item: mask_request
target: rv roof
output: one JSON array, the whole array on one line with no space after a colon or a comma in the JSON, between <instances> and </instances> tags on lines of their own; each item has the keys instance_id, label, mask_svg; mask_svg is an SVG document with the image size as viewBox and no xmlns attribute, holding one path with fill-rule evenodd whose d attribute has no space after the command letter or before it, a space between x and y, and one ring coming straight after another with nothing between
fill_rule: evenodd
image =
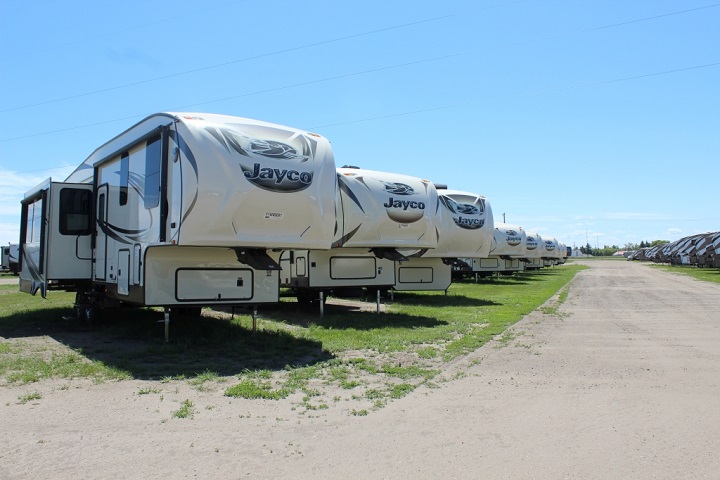
<instances>
[{"instance_id":1,"label":"rv roof","mask_svg":"<svg viewBox=\"0 0 720 480\"><path fill-rule=\"evenodd\" d=\"M189 126L199 122L227 124L241 123L246 124L255 124L259 126L279 127L285 130L295 130L299 132L303 130L263 121L241 117L209 113L185 112L159 112L151 115L138 122L99 147L80 165L66 178L65 182L88 182L92 177L92 169L94 165L116 154L145 135L150 134L159 127L169 125L175 122L182 122ZM303 132L315 137L322 137L316 133Z\"/></svg>"}]
</instances>

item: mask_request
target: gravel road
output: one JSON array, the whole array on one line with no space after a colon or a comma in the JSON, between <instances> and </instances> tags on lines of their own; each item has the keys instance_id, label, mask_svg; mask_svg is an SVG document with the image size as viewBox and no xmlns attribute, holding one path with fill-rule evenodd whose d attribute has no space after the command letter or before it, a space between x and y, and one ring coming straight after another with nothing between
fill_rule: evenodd
<instances>
[{"instance_id":1,"label":"gravel road","mask_svg":"<svg viewBox=\"0 0 720 480\"><path fill-rule=\"evenodd\" d=\"M448 369L452 379L433 388L423 388L366 416L351 416L337 407L312 415L294 413L288 402L235 400L222 396L222 391L201 392L182 382L162 386L163 394L138 395L144 383L135 381L102 384L50 382L39 385L0 387L0 479L72 478L126 478L451 479L720 479L720 286L664 272L636 262L594 260L573 280L567 300L555 316L536 311L511 328L514 336L510 343L493 341ZM192 399L198 413L191 419L174 419L168 414L187 398ZM16 399L28 391L39 391L41 399L23 404Z\"/></svg>"}]
</instances>

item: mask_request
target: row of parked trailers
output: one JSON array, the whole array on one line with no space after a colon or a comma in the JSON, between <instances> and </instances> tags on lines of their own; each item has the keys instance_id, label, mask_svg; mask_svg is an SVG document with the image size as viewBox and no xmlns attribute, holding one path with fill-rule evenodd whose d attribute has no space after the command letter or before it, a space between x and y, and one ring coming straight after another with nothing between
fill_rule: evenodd
<instances>
[{"instance_id":1,"label":"row of parked trailers","mask_svg":"<svg viewBox=\"0 0 720 480\"><path fill-rule=\"evenodd\" d=\"M212 114L162 113L150 116L98 148L63 182L45 181L26 194L22 202L19 270L21 290L34 295L56 289L77 292L76 311L82 317L93 317L99 308L124 305L165 307L166 319L171 311L197 311L205 305L254 305L278 302L281 290L295 293L300 301L322 303L327 295L344 288L383 290L447 290L454 275L520 271L564 263L567 247L554 239L523 231L522 227L494 222L489 201L477 193L452 190L423 179L401 174L372 171L350 166L337 168L329 141L320 135L288 127L249 119Z\"/></svg>"},{"instance_id":2,"label":"row of parked trailers","mask_svg":"<svg viewBox=\"0 0 720 480\"><path fill-rule=\"evenodd\" d=\"M3 271L7 271L16 274L18 273L19 251L19 244L8 244L0 247L0 269Z\"/></svg>"},{"instance_id":3,"label":"row of parked trailers","mask_svg":"<svg viewBox=\"0 0 720 480\"><path fill-rule=\"evenodd\" d=\"M668 263L674 265L691 265L701 267L707 267L720 268L720 232L709 232L685 237L673 242L637 250L628 256L628 260L638 260L651 261L657 263Z\"/></svg>"}]
</instances>

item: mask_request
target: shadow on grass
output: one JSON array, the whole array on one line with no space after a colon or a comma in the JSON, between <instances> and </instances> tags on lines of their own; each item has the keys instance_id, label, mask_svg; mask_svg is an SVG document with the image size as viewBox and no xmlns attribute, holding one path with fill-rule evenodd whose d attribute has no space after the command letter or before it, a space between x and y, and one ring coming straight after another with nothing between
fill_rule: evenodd
<instances>
[{"instance_id":1,"label":"shadow on grass","mask_svg":"<svg viewBox=\"0 0 720 480\"><path fill-rule=\"evenodd\" d=\"M476 281L473 275L460 278L453 278L453 284L464 285L470 285L474 284L481 285L506 285L510 286L521 285L528 285L537 282L542 281L548 277L562 274L552 268L544 268L546 269L515 273L510 275L490 276L480 276Z\"/></svg>"},{"instance_id":2,"label":"shadow on grass","mask_svg":"<svg viewBox=\"0 0 720 480\"><path fill-rule=\"evenodd\" d=\"M288 365L299 366L311 365L331 359L333 355L323 350L321 342L298 338L287 332L259 329L253 333L251 318L241 317L231 320L204 315L198 319L177 319L170 322L170 342L165 344L163 313L149 309L134 309L120 310L107 315L95 324L88 326L75 319L63 318L70 312L66 307L23 312L0 318L0 336L11 338L46 336L76 351L91 360L124 370L137 379L161 379L167 377L192 377L204 372L214 372L221 376L235 375L247 370L279 370Z\"/></svg>"},{"instance_id":3,"label":"shadow on grass","mask_svg":"<svg viewBox=\"0 0 720 480\"><path fill-rule=\"evenodd\" d=\"M496 302L479 298L475 298L465 295L459 294L439 295L428 295L411 292L395 292L394 304L433 307L473 307L496 306L501 305Z\"/></svg>"},{"instance_id":4,"label":"shadow on grass","mask_svg":"<svg viewBox=\"0 0 720 480\"><path fill-rule=\"evenodd\" d=\"M368 330L390 328L404 328L408 329L421 328L430 328L445 325L448 323L431 317L398 313L384 312L379 314L374 311L367 311L369 303L358 302L350 305L329 303L325 305L324 316L320 316L319 307L304 307L294 302L282 302L271 306L263 307L262 316L276 321L307 328L311 324L322 328L341 329Z\"/></svg>"}]
</instances>

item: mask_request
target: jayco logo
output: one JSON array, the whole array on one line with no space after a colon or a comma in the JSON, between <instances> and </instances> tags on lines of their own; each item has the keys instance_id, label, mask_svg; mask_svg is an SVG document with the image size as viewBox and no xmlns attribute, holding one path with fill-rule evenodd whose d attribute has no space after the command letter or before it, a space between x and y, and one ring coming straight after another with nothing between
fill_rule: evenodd
<instances>
[{"instance_id":1,"label":"jayco logo","mask_svg":"<svg viewBox=\"0 0 720 480\"><path fill-rule=\"evenodd\" d=\"M479 209L473 205L456 203L456 209L458 213L469 215L479 215L480 213Z\"/></svg>"},{"instance_id":2,"label":"jayco logo","mask_svg":"<svg viewBox=\"0 0 720 480\"><path fill-rule=\"evenodd\" d=\"M553 251L555 248L555 246L553 242L551 241L545 241L545 249L548 251Z\"/></svg>"},{"instance_id":3,"label":"jayco logo","mask_svg":"<svg viewBox=\"0 0 720 480\"><path fill-rule=\"evenodd\" d=\"M454 219L455 224L461 228L473 230L482 228L484 225L484 221L483 219L459 217Z\"/></svg>"},{"instance_id":4,"label":"jayco logo","mask_svg":"<svg viewBox=\"0 0 720 480\"><path fill-rule=\"evenodd\" d=\"M312 173L308 172L301 172L297 170L293 170L273 168L263 167L258 163L254 163L252 171L243 169L245 178L251 181L269 180L276 185L283 185L283 182L295 184L301 183L308 187L312 182Z\"/></svg>"},{"instance_id":5,"label":"jayco logo","mask_svg":"<svg viewBox=\"0 0 720 480\"><path fill-rule=\"evenodd\" d=\"M515 230L507 230L506 232L507 238L506 240L509 246L516 246L520 244L522 239L521 238Z\"/></svg>"},{"instance_id":6,"label":"jayco logo","mask_svg":"<svg viewBox=\"0 0 720 480\"><path fill-rule=\"evenodd\" d=\"M537 248L538 244L537 240L533 237L529 236L526 239L526 248L529 250L534 250Z\"/></svg>"},{"instance_id":7,"label":"jayco logo","mask_svg":"<svg viewBox=\"0 0 720 480\"><path fill-rule=\"evenodd\" d=\"M400 208L404 210L408 210L408 208L413 209L425 209L425 205L423 202L400 200L396 200L392 197L389 197L389 200L383 206L387 208Z\"/></svg>"},{"instance_id":8,"label":"jayco logo","mask_svg":"<svg viewBox=\"0 0 720 480\"><path fill-rule=\"evenodd\" d=\"M384 182L384 186L386 191L392 194L399 195L414 195L414 189L408 185L402 183L392 182Z\"/></svg>"},{"instance_id":9,"label":"jayco logo","mask_svg":"<svg viewBox=\"0 0 720 480\"><path fill-rule=\"evenodd\" d=\"M242 132L226 128L206 127L207 131L230 152L237 152L240 156L239 165L246 180L263 189L282 193L297 192L305 189L313 183L313 172L299 167L311 158L311 147L310 142L306 137L290 131L285 132L290 137L294 137L293 142L299 144L299 149L293 146L277 140L260 139L251 137ZM244 126L248 128L257 128L253 126Z\"/></svg>"},{"instance_id":10,"label":"jayco logo","mask_svg":"<svg viewBox=\"0 0 720 480\"><path fill-rule=\"evenodd\" d=\"M389 218L399 223L412 223L423 217L426 204L422 201L398 199L393 196L409 196L416 195L414 189L410 186L406 184L395 182L383 182L385 191L391 194L388 199L383 205L386 209Z\"/></svg>"},{"instance_id":11,"label":"jayco logo","mask_svg":"<svg viewBox=\"0 0 720 480\"><path fill-rule=\"evenodd\" d=\"M484 225L484 220L479 218L471 218L461 216L463 215L470 215L474 217L480 216L481 212L478 208L473 205L460 203L447 196L441 195L439 198L440 202L451 212L454 223L460 228L472 230L482 228Z\"/></svg>"},{"instance_id":12,"label":"jayco logo","mask_svg":"<svg viewBox=\"0 0 720 480\"><path fill-rule=\"evenodd\" d=\"M292 147L286 144L277 141L254 139L250 139L249 144L246 149L250 153L270 158L277 158L293 160L303 160L305 157L301 155Z\"/></svg>"}]
</instances>

